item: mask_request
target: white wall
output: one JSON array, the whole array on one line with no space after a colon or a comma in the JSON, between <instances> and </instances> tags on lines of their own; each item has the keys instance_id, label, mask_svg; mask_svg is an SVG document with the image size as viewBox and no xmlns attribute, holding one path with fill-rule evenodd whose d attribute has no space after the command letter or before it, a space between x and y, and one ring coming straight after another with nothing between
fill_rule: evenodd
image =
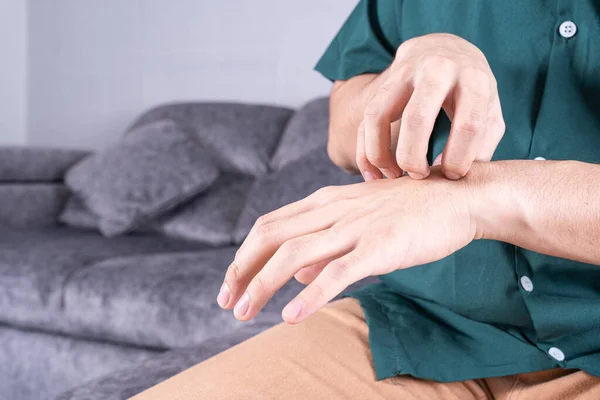
<instances>
[{"instance_id":1,"label":"white wall","mask_svg":"<svg viewBox=\"0 0 600 400\"><path fill-rule=\"evenodd\" d=\"M297 106L315 96L328 93L331 84L311 69L357 1L353 0L301 0L230 0L226 1L204 0L67 0L53 1L29 0L29 7L29 143L84 148L98 148L118 136L134 117L149 107L164 102L186 100L232 100Z\"/></svg>"},{"instance_id":2,"label":"white wall","mask_svg":"<svg viewBox=\"0 0 600 400\"><path fill-rule=\"evenodd\" d=\"M0 52L2 56L0 60L0 145L13 145L24 144L26 139L26 102L27 52L26 35L27 31L26 4L25 0L0 0Z\"/></svg>"}]
</instances>

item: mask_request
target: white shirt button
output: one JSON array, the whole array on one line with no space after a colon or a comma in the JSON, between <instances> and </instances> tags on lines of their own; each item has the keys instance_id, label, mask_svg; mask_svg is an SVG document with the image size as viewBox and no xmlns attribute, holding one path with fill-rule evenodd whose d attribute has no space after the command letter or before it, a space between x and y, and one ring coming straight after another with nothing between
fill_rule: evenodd
<instances>
[{"instance_id":1,"label":"white shirt button","mask_svg":"<svg viewBox=\"0 0 600 400\"><path fill-rule=\"evenodd\" d=\"M520 279L521 286L522 286L524 290L528 292L532 292L533 290L533 284L530 278L526 276L522 276Z\"/></svg>"},{"instance_id":2,"label":"white shirt button","mask_svg":"<svg viewBox=\"0 0 600 400\"><path fill-rule=\"evenodd\" d=\"M562 37L567 39L571 38L575 35L577 31L577 27L575 23L571 21L564 21L559 27L559 32Z\"/></svg>"},{"instance_id":3,"label":"white shirt button","mask_svg":"<svg viewBox=\"0 0 600 400\"><path fill-rule=\"evenodd\" d=\"M559 349L555 347L551 347L548 351L548 354L553 358L560 362L562 362L565 358L565 356L563 352Z\"/></svg>"},{"instance_id":4,"label":"white shirt button","mask_svg":"<svg viewBox=\"0 0 600 400\"><path fill-rule=\"evenodd\" d=\"M537 161L544 161L547 159L543 157L535 157L534 160Z\"/></svg>"}]
</instances>

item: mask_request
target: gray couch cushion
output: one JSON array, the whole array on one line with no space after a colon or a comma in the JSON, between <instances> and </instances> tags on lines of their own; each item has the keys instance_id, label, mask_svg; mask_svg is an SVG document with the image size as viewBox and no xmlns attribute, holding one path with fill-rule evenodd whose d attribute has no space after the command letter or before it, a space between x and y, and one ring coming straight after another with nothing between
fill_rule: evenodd
<instances>
[{"instance_id":1,"label":"gray couch cushion","mask_svg":"<svg viewBox=\"0 0 600 400\"><path fill-rule=\"evenodd\" d=\"M10 229L0 226L0 322L8 323L16 326L72 333L76 331L70 322L66 319L64 309L64 289L76 271L89 268L95 263L114 257L139 254L169 253L173 252L198 250L204 248L196 243L147 235L132 235L108 239L95 233L65 228L39 229Z\"/></svg>"},{"instance_id":2,"label":"gray couch cushion","mask_svg":"<svg viewBox=\"0 0 600 400\"><path fill-rule=\"evenodd\" d=\"M192 348L174 350L155 356L132 367L126 368L67 392L56 398L55 400L120 400L128 398L145 390L200 362L205 360L235 345L277 323L281 322L279 315L275 316L275 310L267 311L272 318L264 318L260 324L246 324L230 334L222 334L207 340L201 344ZM351 286L347 291L355 290L361 286L380 281L375 277L369 277ZM276 305L276 310L281 310L289 298L290 293L283 296L277 296L273 301Z\"/></svg>"},{"instance_id":3,"label":"gray couch cushion","mask_svg":"<svg viewBox=\"0 0 600 400\"><path fill-rule=\"evenodd\" d=\"M190 134L183 131L175 122L168 120L161 120L142 126L131 132L121 141L101 152L86 158L68 171L65 182L83 201L90 210L99 217L100 231L107 236L112 236L127 232L141 223L158 215L196 195L211 185L218 175L218 171L207 153Z\"/></svg>"},{"instance_id":4,"label":"gray couch cushion","mask_svg":"<svg viewBox=\"0 0 600 400\"><path fill-rule=\"evenodd\" d=\"M74 150L41 148L37 147L12 147L0 147L0 182L58 182L63 180L63 177L67 169L87 155L87 152Z\"/></svg>"},{"instance_id":5,"label":"gray couch cushion","mask_svg":"<svg viewBox=\"0 0 600 400\"><path fill-rule=\"evenodd\" d=\"M329 112L329 97L323 97L310 101L298 110L292 117L288 123L272 159L271 164L272 169L277 170L282 168L288 164L302 158L313 151L326 146L328 138Z\"/></svg>"},{"instance_id":6,"label":"gray couch cushion","mask_svg":"<svg viewBox=\"0 0 600 400\"><path fill-rule=\"evenodd\" d=\"M235 230L234 239L237 243L241 243L248 234L258 217L290 203L301 199L309 195L318 189L325 186L350 184L362 181L361 177L348 175L329 160L325 147L321 147L300 159L287 165L280 170L260 178L255 182L248 195L246 203Z\"/></svg>"},{"instance_id":7,"label":"gray couch cushion","mask_svg":"<svg viewBox=\"0 0 600 400\"><path fill-rule=\"evenodd\" d=\"M168 236L198 241L215 246L220 245L231 245L233 241L233 234L236 224L245 202L247 193L252 183L251 179L242 176L222 175L209 189L190 201L178 207L160 218L152 225L152 229L156 230Z\"/></svg>"},{"instance_id":8,"label":"gray couch cushion","mask_svg":"<svg viewBox=\"0 0 600 400\"><path fill-rule=\"evenodd\" d=\"M74 272L70 276L63 289L63 308L72 328L86 336L94 336L124 343L131 343L158 348L177 348L197 345L212 337L233 333L245 326L258 325L269 326L281 320L280 314L284 304L298 292L302 285L294 281L287 284L267 306L256 320L246 323L238 322L230 312L222 311L216 303L216 296L228 266L234 258L236 247L225 247L197 252L128 256L114 258Z\"/></svg>"},{"instance_id":9,"label":"gray couch cushion","mask_svg":"<svg viewBox=\"0 0 600 400\"><path fill-rule=\"evenodd\" d=\"M294 111L287 108L271 106L228 103L180 103L160 106L149 111L143 115L134 123L133 128L148 122L167 118L193 130L201 142L211 150L211 154L218 161L221 171L247 174L256 176L267 172L269 162L285 126Z\"/></svg>"},{"instance_id":10,"label":"gray couch cushion","mask_svg":"<svg viewBox=\"0 0 600 400\"><path fill-rule=\"evenodd\" d=\"M81 198L76 195L71 195L68 200L64 208L58 218L59 222L60 222L71 227L89 230L99 230L99 225L100 223L99 218L88 209Z\"/></svg>"},{"instance_id":11,"label":"gray couch cushion","mask_svg":"<svg viewBox=\"0 0 600 400\"><path fill-rule=\"evenodd\" d=\"M116 371L112 374L68 391L55 398L54 400L123 400L131 397L224 350L254 335L260 331L256 325L240 330L233 334L212 339L197 347L171 351L155 356L136 365Z\"/></svg>"},{"instance_id":12,"label":"gray couch cushion","mask_svg":"<svg viewBox=\"0 0 600 400\"><path fill-rule=\"evenodd\" d=\"M131 368L160 354L155 350L118 345L106 342L88 341L62 335L52 335L34 331L22 330L0 325L0 386L0 400L29 400L52 399L60 393L124 368Z\"/></svg>"},{"instance_id":13,"label":"gray couch cushion","mask_svg":"<svg viewBox=\"0 0 600 400\"><path fill-rule=\"evenodd\" d=\"M0 225L12 227L48 227L56 225L58 216L69 196L69 190L63 185L59 183L0 183Z\"/></svg>"}]
</instances>

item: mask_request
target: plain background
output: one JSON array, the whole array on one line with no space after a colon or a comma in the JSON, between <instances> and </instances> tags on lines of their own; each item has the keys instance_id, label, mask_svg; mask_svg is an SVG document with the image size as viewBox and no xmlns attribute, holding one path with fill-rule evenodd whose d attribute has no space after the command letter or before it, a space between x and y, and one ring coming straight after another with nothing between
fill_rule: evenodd
<instances>
[{"instance_id":1,"label":"plain background","mask_svg":"<svg viewBox=\"0 0 600 400\"><path fill-rule=\"evenodd\" d=\"M0 50L3 57L0 67L0 144L26 144L87 149L99 148L118 137L137 115L157 104L175 101L214 100L275 104L296 107L315 97L329 93L330 83L313 70L314 65L358 0L84 0L0 0Z\"/></svg>"}]
</instances>

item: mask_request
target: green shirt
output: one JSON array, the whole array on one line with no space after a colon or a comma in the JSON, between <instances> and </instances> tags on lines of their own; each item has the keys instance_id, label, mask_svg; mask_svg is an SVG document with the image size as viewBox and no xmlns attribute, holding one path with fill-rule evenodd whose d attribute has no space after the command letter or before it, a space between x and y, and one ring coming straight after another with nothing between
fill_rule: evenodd
<instances>
[{"instance_id":1,"label":"green shirt","mask_svg":"<svg viewBox=\"0 0 600 400\"><path fill-rule=\"evenodd\" d=\"M366 287L352 294L362 302L370 332L370 343L378 380L402 373L439 381L455 381L528 372L558 367L581 369L600 377L600 267L540 254L500 242L480 240L438 262L394 272L382 277L383 283ZM409 38L437 32L453 33L473 43L484 52L497 79L507 129L493 159L532 159L575 160L600 163L600 0L505 0L499 1L361 0L318 63L316 69L331 80L344 80L363 73L378 73L388 67L398 46ZM451 124L442 112L436 122L428 155L430 162L443 150Z\"/></svg>"}]
</instances>

